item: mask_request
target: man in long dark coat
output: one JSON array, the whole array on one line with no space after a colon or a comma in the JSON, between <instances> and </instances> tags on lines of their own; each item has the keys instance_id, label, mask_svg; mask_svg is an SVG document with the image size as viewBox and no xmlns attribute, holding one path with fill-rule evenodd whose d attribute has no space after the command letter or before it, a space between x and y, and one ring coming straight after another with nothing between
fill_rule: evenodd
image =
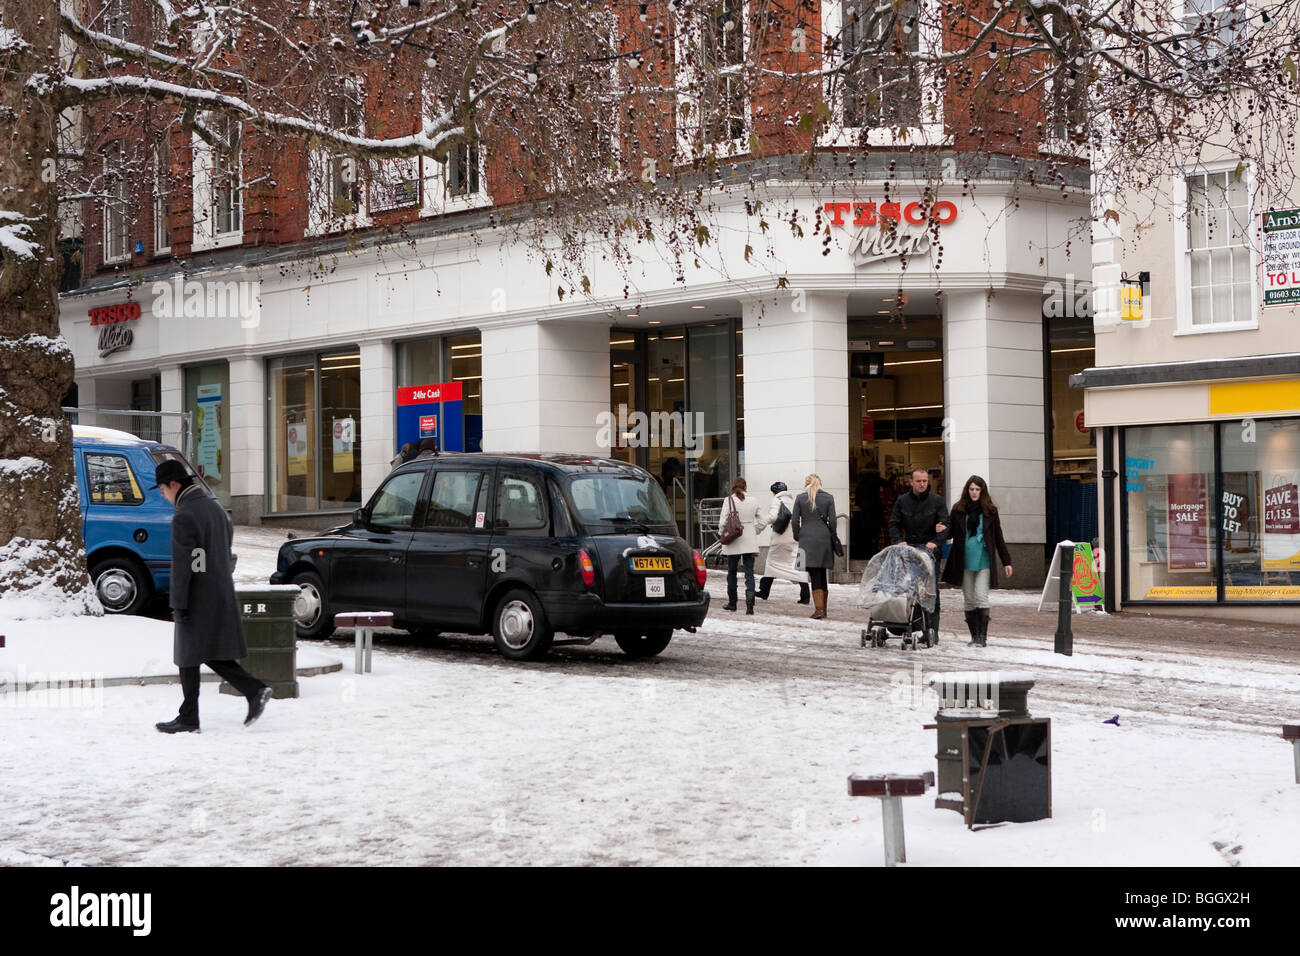
<instances>
[{"instance_id":1,"label":"man in long dark coat","mask_svg":"<svg viewBox=\"0 0 1300 956\"><path fill-rule=\"evenodd\" d=\"M170 459L156 466L155 485L176 508L171 527L172 549L170 599L174 620L174 661L179 668L184 699L177 719L155 725L161 733L199 732L200 667L205 664L236 688L248 700L246 727L259 718L272 694L271 688L245 671L236 661L247 656L247 648L239 618L233 581L233 529L229 516L214 497L198 487L180 462Z\"/></svg>"},{"instance_id":2,"label":"man in long dark coat","mask_svg":"<svg viewBox=\"0 0 1300 956\"><path fill-rule=\"evenodd\" d=\"M935 605L933 624L937 634L940 611L939 586L940 548L948 536L947 522L949 515L944 499L928 489L930 477L927 469L919 467L913 469L911 476L911 489L896 500L889 525L891 544L903 543L928 551L934 564L935 580Z\"/></svg>"}]
</instances>

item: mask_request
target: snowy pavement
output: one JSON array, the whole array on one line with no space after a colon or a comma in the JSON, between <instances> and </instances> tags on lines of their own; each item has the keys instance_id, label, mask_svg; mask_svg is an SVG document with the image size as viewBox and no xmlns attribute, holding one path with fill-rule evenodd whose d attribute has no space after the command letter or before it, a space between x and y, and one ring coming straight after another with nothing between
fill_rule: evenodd
<instances>
[{"instance_id":1,"label":"snowy pavement","mask_svg":"<svg viewBox=\"0 0 1300 956\"><path fill-rule=\"evenodd\" d=\"M882 864L880 801L845 794L849 773L916 772L935 769L934 700L926 682L936 670L1030 671L1038 681L1028 699L1033 716L1052 718L1052 819L970 832L957 813L933 808L933 794L904 800L909 865L1294 865L1300 840L1300 790L1279 725L1299 722L1300 629L1139 617L1077 618L1074 657L1052 654L1053 614L1035 614L1036 594L996 591L989 648L978 652L956 636L956 595L947 591L943 642L931 650L861 649L854 588L833 586L826 622L811 622L783 584L753 617L721 611L723 578L709 575L715 604L699 634L679 633L662 656L646 661L628 660L607 637L590 646L559 647L543 662L522 665L500 659L487 636L417 640L398 633L377 638L373 675L352 675L348 640L299 645L349 662L343 672L302 679L300 699L272 701L258 725L242 728L243 700L202 691L202 735L160 736L151 724L175 715L177 686L105 687L97 703L0 695L1 865L64 861L97 865L462 864ZM240 579L264 583L283 532L239 528ZM122 619L66 619L43 627L50 643L114 645ZM21 642L0 649L0 672L13 670ZM32 624L0 621L0 634Z\"/></svg>"}]
</instances>

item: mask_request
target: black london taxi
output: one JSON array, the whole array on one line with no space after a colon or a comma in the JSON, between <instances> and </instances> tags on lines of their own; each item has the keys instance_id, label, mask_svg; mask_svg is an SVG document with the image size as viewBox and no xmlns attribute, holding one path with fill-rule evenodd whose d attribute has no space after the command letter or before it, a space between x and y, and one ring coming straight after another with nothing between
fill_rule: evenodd
<instances>
[{"instance_id":1,"label":"black london taxi","mask_svg":"<svg viewBox=\"0 0 1300 956\"><path fill-rule=\"evenodd\" d=\"M301 589L293 610L300 637L324 637L333 631L333 614L344 611L392 611L397 626L415 632L491 633L502 656L519 661L540 658L551 647L557 630L572 639L560 643L590 643L603 634L612 634L622 651L637 658L663 652L676 629L692 631L704 621L709 606L704 559L679 536L673 515L658 482L642 468L615 460L566 454L462 454L425 455L396 468L346 526L283 544L272 584L296 583Z\"/></svg>"}]
</instances>

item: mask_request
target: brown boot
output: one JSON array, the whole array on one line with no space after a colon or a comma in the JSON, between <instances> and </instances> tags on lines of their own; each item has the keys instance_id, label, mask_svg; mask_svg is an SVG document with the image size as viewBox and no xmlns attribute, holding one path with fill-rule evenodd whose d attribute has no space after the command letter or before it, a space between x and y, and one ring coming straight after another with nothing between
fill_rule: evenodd
<instances>
[{"instance_id":1,"label":"brown boot","mask_svg":"<svg viewBox=\"0 0 1300 956\"><path fill-rule=\"evenodd\" d=\"M827 590L814 589L812 592L813 601L815 609L810 619L824 619L827 615L826 610L827 594Z\"/></svg>"}]
</instances>

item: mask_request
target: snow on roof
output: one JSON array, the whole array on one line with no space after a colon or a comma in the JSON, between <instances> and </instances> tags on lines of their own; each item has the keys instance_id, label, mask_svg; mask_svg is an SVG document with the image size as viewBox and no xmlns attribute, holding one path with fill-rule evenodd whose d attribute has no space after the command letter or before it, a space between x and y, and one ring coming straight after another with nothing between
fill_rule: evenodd
<instances>
[{"instance_id":1,"label":"snow on roof","mask_svg":"<svg viewBox=\"0 0 1300 956\"><path fill-rule=\"evenodd\" d=\"M73 432L74 438L119 442L141 443L145 440L133 434L118 430L95 426L73 425Z\"/></svg>"}]
</instances>

